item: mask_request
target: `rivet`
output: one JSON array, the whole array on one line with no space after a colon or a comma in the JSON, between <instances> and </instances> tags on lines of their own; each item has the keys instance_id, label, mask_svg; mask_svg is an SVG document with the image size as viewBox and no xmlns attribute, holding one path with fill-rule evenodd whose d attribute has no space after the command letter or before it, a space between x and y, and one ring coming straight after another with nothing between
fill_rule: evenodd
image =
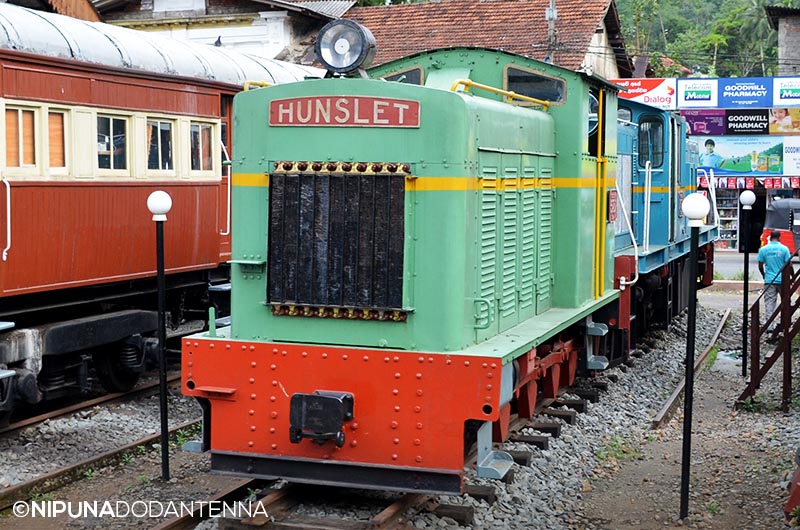
<instances>
[{"instance_id":1,"label":"rivet","mask_svg":"<svg viewBox=\"0 0 800 530\"><path fill-rule=\"evenodd\" d=\"M394 408L395 411L398 412L400 411L400 406L398 405L397 404Z\"/></svg>"},{"instance_id":2,"label":"rivet","mask_svg":"<svg viewBox=\"0 0 800 530\"><path fill-rule=\"evenodd\" d=\"M213 349L215 345L214 343L210 343L209 346L210 349Z\"/></svg>"},{"instance_id":3,"label":"rivet","mask_svg":"<svg viewBox=\"0 0 800 530\"><path fill-rule=\"evenodd\" d=\"M271 427L269 430L270 433L273 434L276 432L276 428L275 427Z\"/></svg>"},{"instance_id":4,"label":"rivet","mask_svg":"<svg viewBox=\"0 0 800 530\"><path fill-rule=\"evenodd\" d=\"M423 363L424 363L424 357L421 356L418 358L418 362Z\"/></svg>"},{"instance_id":5,"label":"rivet","mask_svg":"<svg viewBox=\"0 0 800 530\"><path fill-rule=\"evenodd\" d=\"M254 442L252 441L248 441L248 445L249 447L253 447L254 446Z\"/></svg>"},{"instance_id":6,"label":"rivet","mask_svg":"<svg viewBox=\"0 0 800 530\"><path fill-rule=\"evenodd\" d=\"M488 363L484 362L482 365L483 368L487 368L488 367Z\"/></svg>"},{"instance_id":7,"label":"rivet","mask_svg":"<svg viewBox=\"0 0 800 530\"><path fill-rule=\"evenodd\" d=\"M342 357L343 360L348 360L348 356L347 354L343 354Z\"/></svg>"},{"instance_id":8,"label":"rivet","mask_svg":"<svg viewBox=\"0 0 800 530\"><path fill-rule=\"evenodd\" d=\"M398 379L401 377L401 374L399 373L395 373L394 376L397 380Z\"/></svg>"},{"instance_id":9,"label":"rivet","mask_svg":"<svg viewBox=\"0 0 800 530\"><path fill-rule=\"evenodd\" d=\"M273 411L271 414L271 417L274 419L278 417L278 413L277 411Z\"/></svg>"},{"instance_id":10,"label":"rivet","mask_svg":"<svg viewBox=\"0 0 800 530\"><path fill-rule=\"evenodd\" d=\"M370 358L366 355L364 356L363 357L363 361L367 362L369 359Z\"/></svg>"},{"instance_id":11,"label":"rivet","mask_svg":"<svg viewBox=\"0 0 800 530\"><path fill-rule=\"evenodd\" d=\"M393 443L396 445L400 443L400 439L398 438L394 438Z\"/></svg>"},{"instance_id":12,"label":"rivet","mask_svg":"<svg viewBox=\"0 0 800 530\"><path fill-rule=\"evenodd\" d=\"M493 399L489 396L488 395L485 399L486 402L491 402L492 400Z\"/></svg>"},{"instance_id":13,"label":"rivet","mask_svg":"<svg viewBox=\"0 0 800 530\"><path fill-rule=\"evenodd\" d=\"M286 350L282 350L281 353L281 355L285 357L286 355L287 357L287 352Z\"/></svg>"},{"instance_id":14,"label":"rivet","mask_svg":"<svg viewBox=\"0 0 800 530\"><path fill-rule=\"evenodd\" d=\"M399 356L395 356L394 358L393 356L393 361L395 362L399 362L400 359Z\"/></svg>"},{"instance_id":15,"label":"rivet","mask_svg":"<svg viewBox=\"0 0 800 530\"><path fill-rule=\"evenodd\" d=\"M416 456L415 460L417 463L421 463L423 460L422 456Z\"/></svg>"},{"instance_id":16,"label":"rivet","mask_svg":"<svg viewBox=\"0 0 800 530\"><path fill-rule=\"evenodd\" d=\"M392 454L391 458L393 459L391 460L396 460L398 459L398 455L396 454Z\"/></svg>"},{"instance_id":17,"label":"rivet","mask_svg":"<svg viewBox=\"0 0 800 530\"><path fill-rule=\"evenodd\" d=\"M357 446L357 442L358 441L354 440L353 441L352 440L350 444L352 448Z\"/></svg>"},{"instance_id":18,"label":"rivet","mask_svg":"<svg viewBox=\"0 0 800 530\"><path fill-rule=\"evenodd\" d=\"M257 396L254 392L250 397L251 397L251 399L255 400Z\"/></svg>"},{"instance_id":19,"label":"rivet","mask_svg":"<svg viewBox=\"0 0 800 530\"><path fill-rule=\"evenodd\" d=\"M251 384L255 383L255 378L251 378L253 377L249 378L250 385Z\"/></svg>"},{"instance_id":20,"label":"rivet","mask_svg":"<svg viewBox=\"0 0 800 530\"><path fill-rule=\"evenodd\" d=\"M231 345L229 344L227 344L225 345L226 349L230 349L231 347Z\"/></svg>"},{"instance_id":21,"label":"rivet","mask_svg":"<svg viewBox=\"0 0 800 530\"><path fill-rule=\"evenodd\" d=\"M191 347L192 346L192 342L191 341L187 341L186 344L187 347Z\"/></svg>"},{"instance_id":22,"label":"rivet","mask_svg":"<svg viewBox=\"0 0 800 530\"><path fill-rule=\"evenodd\" d=\"M418 430L422 430L423 429L423 425L422 423L418 423L417 422L416 427Z\"/></svg>"},{"instance_id":23,"label":"rivet","mask_svg":"<svg viewBox=\"0 0 800 530\"><path fill-rule=\"evenodd\" d=\"M493 363L490 365L492 369L495 369L497 367L496 363Z\"/></svg>"},{"instance_id":24,"label":"rivet","mask_svg":"<svg viewBox=\"0 0 800 530\"><path fill-rule=\"evenodd\" d=\"M323 359L325 359L329 356L328 355L327 353L323 353L322 356Z\"/></svg>"},{"instance_id":25,"label":"rivet","mask_svg":"<svg viewBox=\"0 0 800 530\"><path fill-rule=\"evenodd\" d=\"M257 365L258 364L254 361L252 362L251 363L251 367L255 368Z\"/></svg>"},{"instance_id":26,"label":"rivet","mask_svg":"<svg viewBox=\"0 0 800 530\"><path fill-rule=\"evenodd\" d=\"M251 431L255 431L256 430L256 426L255 425L251 425L250 428Z\"/></svg>"},{"instance_id":27,"label":"rivet","mask_svg":"<svg viewBox=\"0 0 800 530\"><path fill-rule=\"evenodd\" d=\"M429 357L428 360L429 363L433 363L434 362L434 358L433 357Z\"/></svg>"},{"instance_id":28,"label":"rivet","mask_svg":"<svg viewBox=\"0 0 800 530\"><path fill-rule=\"evenodd\" d=\"M273 348L273 354L277 355L279 351L277 348Z\"/></svg>"},{"instance_id":29,"label":"rivet","mask_svg":"<svg viewBox=\"0 0 800 530\"><path fill-rule=\"evenodd\" d=\"M399 425L400 424L396 421L392 421L390 425L392 429L397 429Z\"/></svg>"},{"instance_id":30,"label":"rivet","mask_svg":"<svg viewBox=\"0 0 800 530\"><path fill-rule=\"evenodd\" d=\"M487 378L491 379L492 377L493 379L493 374L494 373L491 372L487 373Z\"/></svg>"},{"instance_id":31,"label":"rivet","mask_svg":"<svg viewBox=\"0 0 800 530\"><path fill-rule=\"evenodd\" d=\"M273 380L272 382L272 386L276 386L278 385L278 381L277 380Z\"/></svg>"},{"instance_id":32,"label":"rivet","mask_svg":"<svg viewBox=\"0 0 800 530\"><path fill-rule=\"evenodd\" d=\"M247 412L249 412L249 416L250 414L251 416L255 414L255 410L251 409Z\"/></svg>"},{"instance_id":33,"label":"rivet","mask_svg":"<svg viewBox=\"0 0 800 530\"><path fill-rule=\"evenodd\" d=\"M384 360L384 362L388 363L390 360L390 358L389 357L385 357Z\"/></svg>"},{"instance_id":34,"label":"rivet","mask_svg":"<svg viewBox=\"0 0 800 530\"><path fill-rule=\"evenodd\" d=\"M251 345L249 349L251 350L249 351L253 351L255 350L255 346L253 346Z\"/></svg>"},{"instance_id":35,"label":"rivet","mask_svg":"<svg viewBox=\"0 0 800 530\"><path fill-rule=\"evenodd\" d=\"M421 445L421 440L419 439L415 439L413 443L414 443L415 446L417 446Z\"/></svg>"},{"instance_id":36,"label":"rivet","mask_svg":"<svg viewBox=\"0 0 800 530\"><path fill-rule=\"evenodd\" d=\"M275 402L277 398L275 397L277 396L271 396L270 399L271 402Z\"/></svg>"},{"instance_id":37,"label":"rivet","mask_svg":"<svg viewBox=\"0 0 800 530\"><path fill-rule=\"evenodd\" d=\"M277 366L275 364L271 364L270 366L271 370L276 370Z\"/></svg>"},{"instance_id":38,"label":"rivet","mask_svg":"<svg viewBox=\"0 0 800 530\"><path fill-rule=\"evenodd\" d=\"M357 422L355 422L351 424L351 430L355 431L356 430L358 429L359 425Z\"/></svg>"},{"instance_id":39,"label":"rivet","mask_svg":"<svg viewBox=\"0 0 800 530\"><path fill-rule=\"evenodd\" d=\"M194 342L194 346L197 347L199 346L199 343L198 342Z\"/></svg>"},{"instance_id":40,"label":"rivet","mask_svg":"<svg viewBox=\"0 0 800 530\"><path fill-rule=\"evenodd\" d=\"M415 413L420 413L422 409L421 406L415 406L414 409Z\"/></svg>"},{"instance_id":41,"label":"rivet","mask_svg":"<svg viewBox=\"0 0 800 530\"><path fill-rule=\"evenodd\" d=\"M241 348L243 351L247 349L247 346L246 345L242 345Z\"/></svg>"},{"instance_id":42,"label":"rivet","mask_svg":"<svg viewBox=\"0 0 800 530\"><path fill-rule=\"evenodd\" d=\"M451 359L447 359L446 361L446 365L448 365L452 364L452 360Z\"/></svg>"},{"instance_id":43,"label":"rivet","mask_svg":"<svg viewBox=\"0 0 800 530\"><path fill-rule=\"evenodd\" d=\"M417 396L423 396L423 391L422 389L418 389L416 392Z\"/></svg>"},{"instance_id":44,"label":"rivet","mask_svg":"<svg viewBox=\"0 0 800 530\"><path fill-rule=\"evenodd\" d=\"M486 389L490 391L491 389L492 391L493 385L489 384L488 384L486 385Z\"/></svg>"},{"instance_id":45,"label":"rivet","mask_svg":"<svg viewBox=\"0 0 800 530\"><path fill-rule=\"evenodd\" d=\"M273 443L271 447L272 447L273 450L276 450L278 447L279 446L275 443Z\"/></svg>"},{"instance_id":46,"label":"rivet","mask_svg":"<svg viewBox=\"0 0 800 530\"><path fill-rule=\"evenodd\" d=\"M187 363L188 368L189 367L192 367L193 365L193 361L192 363L191 361Z\"/></svg>"},{"instance_id":47,"label":"rivet","mask_svg":"<svg viewBox=\"0 0 800 530\"><path fill-rule=\"evenodd\" d=\"M464 361L464 365L465 367L469 367L470 366L470 362L468 361Z\"/></svg>"},{"instance_id":48,"label":"rivet","mask_svg":"<svg viewBox=\"0 0 800 530\"><path fill-rule=\"evenodd\" d=\"M421 379L422 377L422 373L417 373L416 376L417 379Z\"/></svg>"},{"instance_id":49,"label":"rivet","mask_svg":"<svg viewBox=\"0 0 800 530\"><path fill-rule=\"evenodd\" d=\"M301 355L303 356L301 357L306 357L308 356L308 352L304 351L303 351Z\"/></svg>"},{"instance_id":50,"label":"rivet","mask_svg":"<svg viewBox=\"0 0 800 530\"><path fill-rule=\"evenodd\" d=\"M392 390L393 395L398 395L399 393L399 389L393 389L393 392Z\"/></svg>"}]
</instances>

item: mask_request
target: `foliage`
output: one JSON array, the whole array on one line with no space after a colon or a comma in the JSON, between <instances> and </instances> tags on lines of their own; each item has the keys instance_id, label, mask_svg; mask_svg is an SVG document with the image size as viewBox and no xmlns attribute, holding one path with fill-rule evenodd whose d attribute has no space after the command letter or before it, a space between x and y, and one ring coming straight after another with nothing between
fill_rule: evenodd
<instances>
[{"instance_id":1,"label":"foliage","mask_svg":"<svg viewBox=\"0 0 800 530\"><path fill-rule=\"evenodd\" d=\"M708 0L704 2L681 0L667 2L655 0L617 0L628 54L649 56L657 75L670 76L680 75L680 65L689 68L694 74L714 77L773 76L778 74L777 32L770 27L764 5L781 5L789 7L800 7L800 0ZM665 56L678 64L662 60Z\"/></svg>"},{"instance_id":2,"label":"foliage","mask_svg":"<svg viewBox=\"0 0 800 530\"><path fill-rule=\"evenodd\" d=\"M614 436L601 448L596 451L596 457L601 461L613 460L617 461L629 459L640 459L642 456L640 452L634 448L625 440L618 436Z\"/></svg>"}]
</instances>

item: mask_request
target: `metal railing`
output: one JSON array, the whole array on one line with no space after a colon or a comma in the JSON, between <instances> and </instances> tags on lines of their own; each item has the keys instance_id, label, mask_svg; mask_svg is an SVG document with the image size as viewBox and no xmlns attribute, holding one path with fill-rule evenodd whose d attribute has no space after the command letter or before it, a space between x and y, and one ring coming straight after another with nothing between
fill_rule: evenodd
<instances>
[{"instance_id":1,"label":"metal railing","mask_svg":"<svg viewBox=\"0 0 800 530\"><path fill-rule=\"evenodd\" d=\"M800 321L794 316L800 307L800 297L793 300L792 294L797 292L800 287L800 270L795 271L790 258L781 270L780 299L772 313L766 317L763 323L760 322L760 310L759 303L766 291L762 292L749 309L750 319L750 379L744 391L737 400L737 405L741 405L748 399L754 396L763 379L773 366L782 358L783 378L781 407L784 412L788 412L791 399L792 381L792 341L800 330ZM774 351L765 357L761 363L761 338L766 335L779 339ZM768 331L777 318L777 322L774 331Z\"/></svg>"}]
</instances>

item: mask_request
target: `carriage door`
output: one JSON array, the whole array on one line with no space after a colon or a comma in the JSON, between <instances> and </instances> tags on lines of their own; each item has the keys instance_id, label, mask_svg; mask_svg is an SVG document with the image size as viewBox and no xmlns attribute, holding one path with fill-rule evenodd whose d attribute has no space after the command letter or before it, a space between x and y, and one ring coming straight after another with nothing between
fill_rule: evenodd
<instances>
[{"instance_id":1,"label":"carriage door","mask_svg":"<svg viewBox=\"0 0 800 530\"><path fill-rule=\"evenodd\" d=\"M668 241L675 242L676 225L678 221L680 208L681 206L676 193L681 192L680 183L680 174L682 167L681 165L679 143L681 131L678 123L674 117L670 115L669 155L671 159L669 181L669 205L668 210L670 217L668 224L669 228Z\"/></svg>"}]
</instances>

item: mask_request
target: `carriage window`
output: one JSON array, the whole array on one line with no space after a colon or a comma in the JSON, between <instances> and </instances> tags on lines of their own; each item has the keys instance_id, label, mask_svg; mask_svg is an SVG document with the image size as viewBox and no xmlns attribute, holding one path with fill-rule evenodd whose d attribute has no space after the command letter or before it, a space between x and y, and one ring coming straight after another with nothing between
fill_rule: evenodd
<instances>
[{"instance_id":1,"label":"carriage window","mask_svg":"<svg viewBox=\"0 0 800 530\"><path fill-rule=\"evenodd\" d=\"M423 79L423 72L421 68L417 67L414 68L394 73L384 77L385 80L409 84L422 85Z\"/></svg>"},{"instance_id":2,"label":"carriage window","mask_svg":"<svg viewBox=\"0 0 800 530\"><path fill-rule=\"evenodd\" d=\"M191 125L191 170L196 171L208 171L212 169L212 157L211 153L212 139L212 127L210 124L198 123L193 122Z\"/></svg>"},{"instance_id":3,"label":"carriage window","mask_svg":"<svg viewBox=\"0 0 800 530\"><path fill-rule=\"evenodd\" d=\"M639 158L639 165L644 168L648 159L653 167L659 167L663 164L664 154L663 150L664 140L664 130L663 123L658 118L646 118L640 121L638 144Z\"/></svg>"},{"instance_id":4,"label":"carriage window","mask_svg":"<svg viewBox=\"0 0 800 530\"><path fill-rule=\"evenodd\" d=\"M148 169L153 170L167 170L174 169L172 147L172 123L168 121L152 120L148 120L147 125L148 149Z\"/></svg>"},{"instance_id":5,"label":"carriage window","mask_svg":"<svg viewBox=\"0 0 800 530\"><path fill-rule=\"evenodd\" d=\"M546 76L512 67L508 67L506 71L507 85L507 90L523 95L556 103L560 103L565 100L566 92L566 84L563 80ZM523 102L514 102L517 104L526 104Z\"/></svg>"},{"instance_id":6,"label":"carriage window","mask_svg":"<svg viewBox=\"0 0 800 530\"><path fill-rule=\"evenodd\" d=\"M48 117L49 151L49 166L55 168L62 168L66 167L65 147L65 114L62 112L49 112Z\"/></svg>"},{"instance_id":7,"label":"carriage window","mask_svg":"<svg viewBox=\"0 0 800 530\"><path fill-rule=\"evenodd\" d=\"M618 121L628 122L632 122L632 113L631 109L624 107L620 107L618 110Z\"/></svg>"},{"instance_id":8,"label":"carriage window","mask_svg":"<svg viewBox=\"0 0 800 530\"><path fill-rule=\"evenodd\" d=\"M127 120L123 118L117 118L105 116L98 116L97 121L97 125L98 133L97 137L98 147L98 169L123 170L127 168L126 143L127 145Z\"/></svg>"},{"instance_id":9,"label":"carriage window","mask_svg":"<svg viewBox=\"0 0 800 530\"><path fill-rule=\"evenodd\" d=\"M35 149L35 114L33 110L13 109L6 109L6 165L9 167L17 167L32 166L36 164Z\"/></svg>"}]
</instances>

